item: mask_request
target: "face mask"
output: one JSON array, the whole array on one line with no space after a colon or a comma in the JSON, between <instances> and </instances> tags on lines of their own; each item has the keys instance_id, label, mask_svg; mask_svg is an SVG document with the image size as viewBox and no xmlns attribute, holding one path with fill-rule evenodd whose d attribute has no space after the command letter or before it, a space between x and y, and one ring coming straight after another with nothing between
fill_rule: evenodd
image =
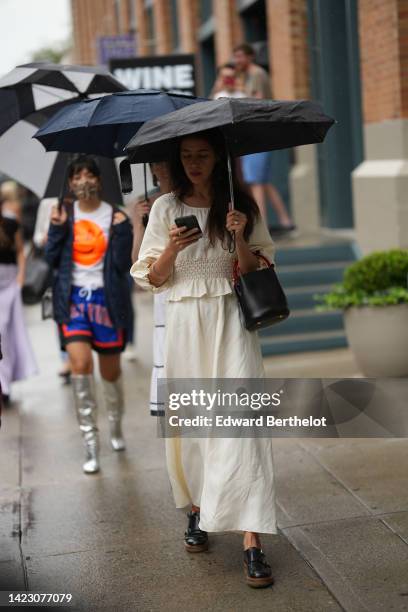
<instances>
[{"instance_id":1,"label":"face mask","mask_svg":"<svg viewBox=\"0 0 408 612\"><path fill-rule=\"evenodd\" d=\"M77 198L82 199L89 199L94 197L98 195L99 190L99 186L95 183L90 181L84 181L79 183L78 183L73 187L73 191Z\"/></svg>"}]
</instances>

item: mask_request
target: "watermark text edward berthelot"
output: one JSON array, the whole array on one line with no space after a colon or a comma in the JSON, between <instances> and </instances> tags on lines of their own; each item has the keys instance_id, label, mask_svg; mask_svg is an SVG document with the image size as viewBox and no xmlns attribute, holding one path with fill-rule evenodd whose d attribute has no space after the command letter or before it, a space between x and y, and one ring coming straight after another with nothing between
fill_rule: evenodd
<instances>
[{"instance_id":1,"label":"watermark text edward berthelot","mask_svg":"<svg viewBox=\"0 0 408 612\"><path fill-rule=\"evenodd\" d=\"M157 390L158 403L161 407L158 422L158 436L163 437L215 437L219 438L262 437L326 437L330 438L347 437L408 437L408 413L407 409L408 379L366 379L362 378L338 379L295 379L241 378L175 379L163 378L158 380Z\"/></svg>"},{"instance_id":2,"label":"watermark text edward berthelot","mask_svg":"<svg viewBox=\"0 0 408 612\"><path fill-rule=\"evenodd\" d=\"M327 417L316 418L311 415L307 417L302 418L295 416L284 418L279 418L272 415L260 415L256 417L235 417L231 415L217 415L213 418L208 416L198 415L194 417L180 417L177 415L172 415L168 417L168 422L171 427L261 427L327 427Z\"/></svg>"}]
</instances>

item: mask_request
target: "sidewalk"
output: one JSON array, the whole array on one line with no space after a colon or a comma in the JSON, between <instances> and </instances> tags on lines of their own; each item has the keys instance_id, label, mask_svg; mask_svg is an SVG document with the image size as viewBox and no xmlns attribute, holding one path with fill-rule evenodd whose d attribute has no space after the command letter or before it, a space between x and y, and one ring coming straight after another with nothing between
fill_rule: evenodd
<instances>
[{"instance_id":1,"label":"sidewalk","mask_svg":"<svg viewBox=\"0 0 408 612\"><path fill-rule=\"evenodd\" d=\"M102 473L87 477L81 472L82 445L71 405L71 391L57 381L58 356L53 322L41 322L38 307L29 308L30 333L41 366L41 376L15 386L16 405L4 411L0 442L0 590L26 590L73 594L75 604L66 610L125 612L188 610L306 612L408 610L408 532L407 441L402 439L352 439L276 440L274 456L276 469L280 535L262 538L277 581L272 588L258 591L247 588L243 578L240 534L212 535L210 552L199 555L188 555L183 549L184 513L175 510L165 467L163 441L156 436L156 420L147 414L151 356L151 320L150 295L138 293L138 363L124 362L127 409L125 429L127 452L114 454L108 446L106 415L101 405L99 421L102 447ZM266 363L268 377L343 377L356 375L356 369L348 350L269 358Z\"/></svg>"}]
</instances>

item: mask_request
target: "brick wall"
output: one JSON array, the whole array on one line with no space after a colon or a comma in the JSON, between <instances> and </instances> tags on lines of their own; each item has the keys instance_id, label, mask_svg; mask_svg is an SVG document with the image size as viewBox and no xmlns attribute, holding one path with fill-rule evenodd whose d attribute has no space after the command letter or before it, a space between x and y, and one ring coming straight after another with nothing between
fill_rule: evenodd
<instances>
[{"instance_id":1,"label":"brick wall","mask_svg":"<svg viewBox=\"0 0 408 612\"><path fill-rule=\"evenodd\" d=\"M266 0L270 64L273 94L275 98L286 99L306 98L310 97L309 57L307 33L307 11L306 0Z\"/></svg>"},{"instance_id":2,"label":"brick wall","mask_svg":"<svg viewBox=\"0 0 408 612\"><path fill-rule=\"evenodd\" d=\"M219 66L231 60L232 51L235 45L242 41L242 31L239 18L235 9L235 0L218 0L213 2L214 19L216 24L215 33L215 43L216 65Z\"/></svg>"},{"instance_id":3,"label":"brick wall","mask_svg":"<svg viewBox=\"0 0 408 612\"><path fill-rule=\"evenodd\" d=\"M172 49L172 38L170 12L170 4L168 0L154 0L153 8L154 12L156 45L156 54L161 55L170 53Z\"/></svg>"},{"instance_id":4,"label":"brick wall","mask_svg":"<svg viewBox=\"0 0 408 612\"><path fill-rule=\"evenodd\" d=\"M178 0L178 19L179 27L180 45L183 52L188 53L193 53L197 52L198 46L197 40L198 16L198 0Z\"/></svg>"},{"instance_id":5,"label":"brick wall","mask_svg":"<svg viewBox=\"0 0 408 612\"><path fill-rule=\"evenodd\" d=\"M398 3L399 42L400 72L401 94L401 117L408 117L408 0L403 0Z\"/></svg>"},{"instance_id":6,"label":"brick wall","mask_svg":"<svg viewBox=\"0 0 408 612\"><path fill-rule=\"evenodd\" d=\"M73 19L73 36L74 42L73 57L73 61L79 64L94 64L98 62L97 45L98 36L112 35L117 33L116 22L114 8L114 0L71 0L71 7Z\"/></svg>"},{"instance_id":7,"label":"brick wall","mask_svg":"<svg viewBox=\"0 0 408 612\"><path fill-rule=\"evenodd\" d=\"M136 25L137 33L137 41L138 55L143 56L148 55L149 48L148 45L148 36L146 14L144 8L144 4L143 0L134 0L135 4Z\"/></svg>"},{"instance_id":8,"label":"brick wall","mask_svg":"<svg viewBox=\"0 0 408 612\"><path fill-rule=\"evenodd\" d=\"M359 0L359 29L364 118L365 123L376 122L388 119L408 118L408 0Z\"/></svg>"}]
</instances>

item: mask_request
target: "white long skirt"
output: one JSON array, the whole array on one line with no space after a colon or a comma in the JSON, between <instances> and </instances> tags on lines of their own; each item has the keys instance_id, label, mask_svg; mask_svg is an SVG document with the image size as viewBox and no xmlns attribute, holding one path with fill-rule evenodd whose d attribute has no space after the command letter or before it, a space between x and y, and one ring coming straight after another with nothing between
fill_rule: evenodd
<instances>
[{"instance_id":1,"label":"white long skirt","mask_svg":"<svg viewBox=\"0 0 408 612\"><path fill-rule=\"evenodd\" d=\"M166 438L166 455L168 471L176 505L180 509L192 504L200 506L200 529L210 532L227 531L250 531L276 534L275 493L272 450L272 440L268 438L183 438ZM257 333L247 331L242 325L235 296L229 295L213 297L185 298L178 302L167 302L165 353L165 374L167 378L261 378L265 376Z\"/></svg>"}]
</instances>

